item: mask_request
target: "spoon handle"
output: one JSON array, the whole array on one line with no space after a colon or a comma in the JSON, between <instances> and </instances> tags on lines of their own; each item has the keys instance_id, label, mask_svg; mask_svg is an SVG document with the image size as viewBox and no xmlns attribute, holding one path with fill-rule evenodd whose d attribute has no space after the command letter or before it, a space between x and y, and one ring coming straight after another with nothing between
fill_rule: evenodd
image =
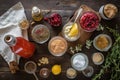
<instances>
[{"instance_id":1,"label":"spoon handle","mask_svg":"<svg viewBox=\"0 0 120 80\"><path fill-rule=\"evenodd\" d=\"M33 74L36 80L39 80L36 74L35 75L35 71Z\"/></svg>"},{"instance_id":2,"label":"spoon handle","mask_svg":"<svg viewBox=\"0 0 120 80\"><path fill-rule=\"evenodd\" d=\"M74 22L74 24L82 11L82 9L81 7L78 11L77 15Z\"/></svg>"}]
</instances>

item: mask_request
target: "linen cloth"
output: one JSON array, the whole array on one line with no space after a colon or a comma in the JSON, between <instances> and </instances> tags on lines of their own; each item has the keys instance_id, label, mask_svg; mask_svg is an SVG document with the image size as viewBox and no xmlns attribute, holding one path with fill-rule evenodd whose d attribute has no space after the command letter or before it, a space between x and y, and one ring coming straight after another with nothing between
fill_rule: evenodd
<instances>
[{"instance_id":1,"label":"linen cloth","mask_svg":"<svg viewBox=\"0 0 120 80\"><path fill-rule=\"evenodd\" d=\"M19 62L20 56L17 55L12 52L10 48L4 41L4 36L8 34L14 35L15 37L20 36L25 38L28 39L27 36L27 30L22 31L19 26L19 24L20 20L25 19L27 19L24 11L24 8L21 2L19 2L12 7L6 12L1 16L0 17L0 54L5 60L8 64L13 61L16 61L19 65Z\"/></svg>"}]
</instances>

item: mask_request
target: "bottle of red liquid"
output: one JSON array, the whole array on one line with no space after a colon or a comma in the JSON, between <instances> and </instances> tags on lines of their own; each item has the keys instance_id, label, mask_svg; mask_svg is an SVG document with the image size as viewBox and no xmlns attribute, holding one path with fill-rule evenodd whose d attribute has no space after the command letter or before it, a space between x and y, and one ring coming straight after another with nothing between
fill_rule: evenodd
<instances>
[{"instance_id":1,"label":"bottle of red liquid","mask_svg":"<svg viewBox=\"0 0 120 80\"><path fill-rule=\"evenodd\" d=\"M9 45L11 49L14 53L19 55L24 58L28 58L32 56L35 50L35 48L34 44L33 44L25 39L21 37L15 37L12 35L7 35L4 37L4 41Z\"/></svg>"}]
</instances>

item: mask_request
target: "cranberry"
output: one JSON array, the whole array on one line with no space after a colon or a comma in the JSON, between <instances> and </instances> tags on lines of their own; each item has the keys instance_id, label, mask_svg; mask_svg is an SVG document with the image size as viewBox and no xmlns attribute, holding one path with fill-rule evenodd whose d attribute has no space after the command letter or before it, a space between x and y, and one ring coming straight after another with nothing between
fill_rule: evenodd
<instances>
[{"instance_id":1,"label":"cranberry","mask_svg":"<svg viewBox=\"0 0 120 80\"><path fill-rule=\"evenodd\" d=\"M81 27L87 31L92 32L90 31L94 31L97 27L99 23L99 19L97 15L95 13L91 12L87 12L85 13L84 13L80 19L80 23Z\"/></svg>"},{"instance_id":2,"label":"cranberry","mask_svg":"<svg viewBox=\"0 0 120 80\"><path fill-rule=\"evenodd\" d=\"M56 27L60 26L62 23L62 17L57 13L53 13L49 16L44 18L44 20L48 22L51 26Z\"/></svg>"}]
</instances>

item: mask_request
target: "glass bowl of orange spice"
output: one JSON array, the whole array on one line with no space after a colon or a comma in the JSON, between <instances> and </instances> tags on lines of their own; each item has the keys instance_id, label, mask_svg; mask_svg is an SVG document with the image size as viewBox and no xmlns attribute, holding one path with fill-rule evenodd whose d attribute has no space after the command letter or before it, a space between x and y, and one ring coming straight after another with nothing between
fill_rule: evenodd
<instances>
[{"instance_id":1,"label":"glass bowl of orange spice","mask_svg":"<svg viewBox=\"0 0 120 80\"><path fill-rule=\"evenodd\" d=\"M99 35L95 37L93 41L93 45L97 50L102 51L108 51L112 45L112 40L110 36L106 34L99 34Z\"/></svg>"},{"instance_id":2,"label":"glass bowl of orange spice","mask_svg":"<svg viewBox=\"0 0 120 80\"><path fill-rule=\"evenodd\" d=\"M64 53L65 55L65 53L67 50L68 46L67 45L67 41L63 38L59 36L55 36L57 37L54 37L49 41L48 48L50 52L53 56L62 56Z\"/></svg>"}]
</instances>

